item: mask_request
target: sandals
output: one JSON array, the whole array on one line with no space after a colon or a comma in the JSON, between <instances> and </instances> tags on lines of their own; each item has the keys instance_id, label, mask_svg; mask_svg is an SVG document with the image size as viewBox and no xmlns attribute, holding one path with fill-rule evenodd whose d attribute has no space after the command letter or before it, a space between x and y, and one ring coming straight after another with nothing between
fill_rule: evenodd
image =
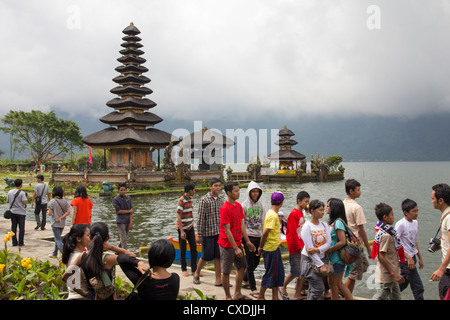
<instances>
[{"instance_id":1,"label":"sandals","mask_svg":"<svg viewBox=\"0 0 450 320\"><path fill-rule=\"evenodd\" d=\"M283 300L290 300L289 296L288 296L287 292L282 292L280 288L278 288L278 290L281 295Z\"/></svg>"},{"instance_id":2,"label":"sandals","mask_svg":"<svg viewBox=\"0 0 450 320\"><path fill-rule=\"evenodd\" d=\"M199 285L200 283L200 277L196 276L194 276L193 279L193 283Z\"/></svg>"}]
</instances>

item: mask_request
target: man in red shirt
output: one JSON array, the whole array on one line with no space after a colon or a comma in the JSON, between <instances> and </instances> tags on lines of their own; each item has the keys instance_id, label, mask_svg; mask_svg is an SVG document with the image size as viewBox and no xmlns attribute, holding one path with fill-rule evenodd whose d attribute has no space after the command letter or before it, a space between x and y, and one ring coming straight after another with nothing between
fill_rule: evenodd
<instances>
[{"instance_id":1,"label":"man in red shirt","mask_svg":"<svg viewBox=\"0 0 450 320\"><path fill-rule=\"evenodd\" d=\"M220 250L222 277L222 282L227 300L252 300L242 294L241 290L244 274L247 264L245 256L242 247L241 239L244 238L251 252L256 250L255 246L249 240L244 224L242 220L245 218L241 204L236 201L239 199L240 193L238 182L227 182L224 189L228 198L224 203L220 210L220 232L218 242ZM230 290L229 276L234 262L237 270L234 296L232 298Z\"/></svg>"},{"instance_id":2,"label":"man in red shirt","mask_svg":"<svg viewBox=\"0 0 450 320\"><path fill-rule=\"evenodd\" d=\"M287 220L287 224L286 237L289 254L290 273L285 279L283 287L280 291L284 300L289 300L286 289L287 285L295 278L297 279L295 290L294 300L298 300L301 299L301 291L304 281L304 277L300 278L300 270L301 250L303 249L304 245L303 241L300 236L302 226L305 222L303 211L306 210L310 199L310 195L306 191L302 191L297 194L297 207L292 210Z\"/></svg>"}]
</instances>

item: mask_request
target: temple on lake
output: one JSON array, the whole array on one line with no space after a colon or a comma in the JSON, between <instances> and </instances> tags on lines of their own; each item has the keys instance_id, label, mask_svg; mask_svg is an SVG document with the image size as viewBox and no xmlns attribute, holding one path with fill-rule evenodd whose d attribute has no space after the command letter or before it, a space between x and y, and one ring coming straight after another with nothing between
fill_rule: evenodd
<instances>
[{"instance_id":1,"label":"temple on lake","mask_svg":"<svg viewBox=\"0 0 450 320\"><path fill-rule=\"evenodd\" d=\"M142 57L143 53L139 29L132 23L122 31L126 35L122 38L124 42L120 45L124 48L119 52L123 55L116 60L123 64L114 69L121 74L112 80L119 85L109 91L119 96L108 101L106 105L114 110L100 119L100 121L109 125L110 127L84 137L82 141L92 148L110 150L111 158L107 165L111 170L144 169L151 169L156 165L152 158L153 151L158 150L158 168L160 168L160 149L167 147L170 143L177 144L179 139L164 131L153 127L164 120L148 110L155 107L156 103L144 96L149 95L154 91L144 86L152 80L142 74L149 70L143 65L147 60Z\"/></svg>"},{"instance_id":2,"label":"temple on lake","mask_svg":"<svg viewBox=\"0 0 450 320\"><path fill-rule=\"evenodd\" d=\"M299 142L296 141L290 138L295 135L295 134L285 126L279 131L278 136L280 137L278 141L274 142L280 147L280 150L273 153L267 157L272 161L278 161L278 173L294 173L298 166L297 162L305 159L307 157L305 155L294 150L291 148ZM295 167L293 166L295 162Z\"/></svg>"}]
</instances>

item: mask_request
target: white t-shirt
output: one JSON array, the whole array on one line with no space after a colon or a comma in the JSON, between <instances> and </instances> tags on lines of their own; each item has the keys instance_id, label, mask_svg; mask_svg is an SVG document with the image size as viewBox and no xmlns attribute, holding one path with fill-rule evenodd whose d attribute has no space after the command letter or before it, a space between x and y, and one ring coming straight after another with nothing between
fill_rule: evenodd
<instances>
[{"instance_id":1,"label":"white t-shirt","mask_svg":"<svg viewBox=\"0 0 450 320\"><path fill-rule=\"evenodd\" d=\"M303 226L301 232L301 237L305 245L302 251L302 255L308 256L306 249L313 248L319 248L320 253L311 255L311 259L313 260L317 267L319 267L323 265L322 259L325 257L325 252L330 248L331 242L330 226L326 223L320 221L318 225L313 224L309 219Z\"/></svg>"},{"instance_id":2,"label":"white t-shirt","mask_svg":"<svg viewBox=\"0 0 450 320\"><path fill-rule=\"evenodd\" d=\"M75 280L77 283L71 285L80 285L81 287L84 291L88 291L87 280L86 282L85 276L83 270L79 267L75 276L76 278ZM76 300L80 299L85 300L86 298L78 293L72 289L71 290L71 286L68 286L68 288L69 294L67 299L70 300ZM70 255L67 267L69 267L76 261L77 257L83 253L78 251L73 251Z\"/></svg>"},{"instance_id":3,"label":"white t-shirt","mask_svg":"<svg viewBox=\"0 0 450 320\"><path fill-rule=\"evenodd\" d=\"M417 220L409 221L404 217L395 224L395 229L401 241L405 251L408 255L412 257L418 253L417 245L418 224Z\"/></svg>"},{"instance_id":4,"label":"white t-shirt","mask_svg":"<svg viewBox=\"0 0 450 320\"><path fill-rule=\"evenodd\" d=\"M26 210L24 206L23 201L27 201L27 197L25 192L19 189L15 188L15 189L10 190L7 195L7 202L10 207L12 204L11 211L12 213L20 215L26 215ZM19 193L14 201L14 199L16 195L17 191L18 193L20 190L20 195Z\"/></svg>"},{"instance_id":5,"label":"white t-shirt","mask_svg":"<svg viewBox=\"0 0 450 320\"><path fill-rule=\"evenodd\" d=\"M41 199L41 204L47 204L47 196L49 192L50 194L49 187L44 183L38 183L34 188L34 192L36 193L36 197L39 196L41 196L42 200Z\"/></svg>"},{"instance_id":6,"label":"white t-shirt","mask_svg":"<svg viewBox=\"0 0 450 320\"><path fill-rule=\"evenodd\" d=\"M450 230L450 214L448 214L442 222L441 229L441 235L442 233L441 240L442 260L443 262L448 251L450 246L449 241L448 233ZM446 213L450 211L450 206L444 210L444 211L441 217L441 219L443 218ZM448 266L447 264L447 269L450 269L450 263Z\"/></svg>"}]
</instances>

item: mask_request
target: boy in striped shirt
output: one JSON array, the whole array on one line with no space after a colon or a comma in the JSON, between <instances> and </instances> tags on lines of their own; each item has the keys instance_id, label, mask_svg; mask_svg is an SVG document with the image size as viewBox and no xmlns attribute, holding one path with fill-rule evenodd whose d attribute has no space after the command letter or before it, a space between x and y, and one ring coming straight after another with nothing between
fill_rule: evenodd
<instances>
[{"instance_id":1,"label":"boy in striped shirt","mask_svg":"<svg viewBox=\"0 0 450 320\"><path fill-rule=\"evenodd\" d=\"M193 207L193 203L192 198L195 193L195 185L190 182L185 184L183 196L179 200L177 204L177 229L179 236L180 252L180 256L182 271L182 276L188 276L186 258L186 244L189 242L191 258L191 271L193 275L197 268L197 254L194 228Z\"/></svg>"}]
</instances>

